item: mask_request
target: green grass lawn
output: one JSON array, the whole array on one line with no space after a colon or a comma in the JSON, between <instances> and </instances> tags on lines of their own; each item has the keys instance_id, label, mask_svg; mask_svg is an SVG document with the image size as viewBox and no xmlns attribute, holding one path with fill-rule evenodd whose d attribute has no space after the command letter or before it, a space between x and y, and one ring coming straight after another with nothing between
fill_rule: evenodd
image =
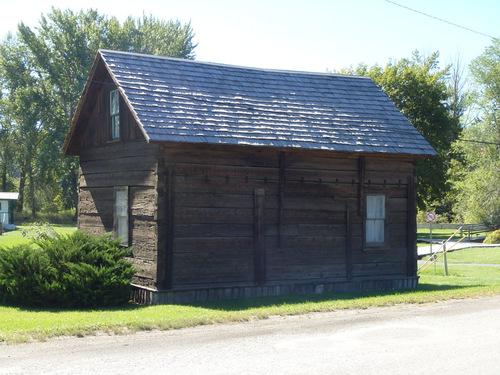
<instances>
[{"instance_id":1,"label":"green grass lawn","mask_svg":"<svg viewBox=\"0 0 500 375\"><path fill-rule=\"evenodd\" d=\"M18 229L13 231L5 232L0 237L0 247L10 247L21 244L26 243L30 241L30 239L22 235L22 231L30 229L32 226L27 225L25 226L18 226ZM57 233L65 235L65 234L69 234L75 231L77 227L71 226L55 225L51 225L51 228Z\"/></svg>"},{"instance_id":2,"label":"green grass lawn","mask_svg":"<svg viewBox=\"0 0 500 375\"><path fill-rule=\"evenodd\" d=\"M445 240L449 238L455 231L456 230L448 229L433 229L432 232L432 236L434 240ZM417 238L425 238L429 239L430 237L430 229L428 228L418 228L417 231ZM459 239L460 239L460 231L453 237Z\"/></svg>"},{"instance_id":3,"label":"green grass lawn","mask_svg":"<svg viewBox=\"0 0 500 375\"><path fill-rule=\"evenodd\" d=\"M464 250L451 251L447 253L447 262L452 264L455 263L462 264L460 263L479 264L500 264L500 247L485 247L483 248L472 248ZM424 260L426 260L430 257L425 257ZM443 258L439 259L442 263Z\"/></svg>"},{"instance_id":4,"label":"green grass lawn","mask_svg":"<svg viewBox=\"0 0 500 375\"><path fill-rule=\"evenodd\" d=\"M61 335L83 336L101 332L113 334L123 334L141 330L182 328L197 325L262 319L274 315L289 315L320 311L330 311L342 309L354 309L414 303L423 303L456 298L473 298L500 294L500 267L449 265L449 276L444 276L442 266L437 265L437 275L429 269L421 275L418 288L413 290L347 293L270 297L212 302L184 305L143 306L132 304L117 308L89 310L30 309L0 305L0 340L9 343L27 342L33 340L44 340L51 337ZM457 263L463 263L469 258L475 263L500 263L498 256L500 247L476 253L477 249L460 251L450 255L457 256Z\"/></svg>"}]
</instances>

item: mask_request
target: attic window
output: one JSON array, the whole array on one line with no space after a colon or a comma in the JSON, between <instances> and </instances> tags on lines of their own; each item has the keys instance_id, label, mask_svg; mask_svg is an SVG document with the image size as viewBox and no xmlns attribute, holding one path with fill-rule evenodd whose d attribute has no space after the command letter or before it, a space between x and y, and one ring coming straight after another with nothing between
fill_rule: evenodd
<instances>
[{"instance_id":1,"label":"attic window","mask_svg":"<svg viewBox=\"0 0 500 375\"><path fill-rule=\"evenodd\" d=\"M111 129L111 140L116 140L120 139L120 123L119 94L119 90L114 90L110 92L110 107Z\"/></svg>"}]
</instances>

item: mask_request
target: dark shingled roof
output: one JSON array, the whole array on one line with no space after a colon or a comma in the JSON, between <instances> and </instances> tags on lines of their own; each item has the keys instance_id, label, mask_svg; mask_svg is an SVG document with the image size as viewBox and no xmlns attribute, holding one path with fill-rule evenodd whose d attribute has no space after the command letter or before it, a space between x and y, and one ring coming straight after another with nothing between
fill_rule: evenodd
<instances>
[{"instance_id":1,"label":"dark shingled roof","mask_svg":"<svg viewBox=\"0 0 500 375\"><path fill-rule=\"evenodd\" d=\"M101 54L113 77L138 119L149 141L164 141L285 147L339 151L400 154L427 156L436 155L435 151L372 80L367 77L259 69L225 65L131 53L101 50Z\"/></svg>"}]
</instances>

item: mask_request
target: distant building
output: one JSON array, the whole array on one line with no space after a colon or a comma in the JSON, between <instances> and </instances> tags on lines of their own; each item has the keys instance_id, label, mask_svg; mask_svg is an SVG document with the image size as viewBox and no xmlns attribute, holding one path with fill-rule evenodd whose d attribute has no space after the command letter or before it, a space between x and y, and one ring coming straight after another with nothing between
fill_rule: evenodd
<instances>
[{"instance_id":1,"label":"distant building","mask_svg":"<svg viewBox=\"0 0 500 375\"><path fill-rule=\"evenodd\" d=\"M13 221L13 211L9 202L14 201L18 199L19 193L13 192L0 192L0 221L4 230L12 227Z\"/></svg>"}]
</instances>

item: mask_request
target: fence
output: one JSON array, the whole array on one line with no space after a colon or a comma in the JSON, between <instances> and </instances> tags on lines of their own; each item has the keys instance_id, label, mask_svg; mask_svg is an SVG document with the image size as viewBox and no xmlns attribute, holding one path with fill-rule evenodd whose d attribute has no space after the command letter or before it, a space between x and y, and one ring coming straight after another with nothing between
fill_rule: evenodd
<instances>
[{"instance_id":1,"label":"fence","mask_svg":"<svg viewBox=\"0 0 500 375\"><path fill-rule=\"evenodd\" d=\"M433 230L438 229L445 229L456 230L462 227L460 231L460 237L466 236L470 239L473 234L475 234L486 231L490 231L491 229L482 224L460 224L438 223L432 223ZM428 229L431 223L417 223L417 229Z\"/></svg>"}]
</instances>

